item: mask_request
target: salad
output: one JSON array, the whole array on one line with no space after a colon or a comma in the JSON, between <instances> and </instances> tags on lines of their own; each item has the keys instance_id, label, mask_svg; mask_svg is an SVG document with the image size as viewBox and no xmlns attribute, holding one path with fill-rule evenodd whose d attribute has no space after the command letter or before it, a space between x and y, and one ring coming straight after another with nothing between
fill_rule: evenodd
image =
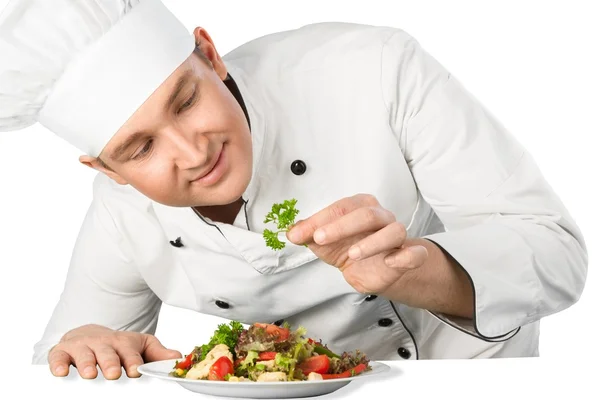
<instances>
[{"instance_id":1,"label":"salad","mask_svg":"<svg viewBox=\"0 0 600 400\"><path fill-rule=\"evenodd\" d=\"M257 322L246 329L240 322L232 321L228 324L220 324L208 343L196 347L182 360L176 362L169 375L185 379L239 382L249 381L262 382L321 380L351 377L371 369L368 358L359 349L352 353L347 352L337 355L319 340L305 337L307 332L302 326L293 331L285 321L282 326Z\"/></svg>"}]
</instances>

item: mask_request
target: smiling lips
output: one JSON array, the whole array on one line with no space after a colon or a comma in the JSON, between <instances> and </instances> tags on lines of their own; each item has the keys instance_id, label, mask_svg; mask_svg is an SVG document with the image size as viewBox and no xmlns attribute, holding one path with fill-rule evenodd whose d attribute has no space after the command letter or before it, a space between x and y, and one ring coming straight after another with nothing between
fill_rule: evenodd
<instances>
[{"instance_id":1,"label":"smiling lips","mask_svg":"<svg viewBox=\"0 0 600 400\"><path fill-rule=\"evenodd\" d=\"M225 144L221 149L214 159L208 171L192 181L192 183L198 183L207 186L216 183L221 177L225 171L225 166L224 162L225 154Z\"/></svg>"}]
</instances>

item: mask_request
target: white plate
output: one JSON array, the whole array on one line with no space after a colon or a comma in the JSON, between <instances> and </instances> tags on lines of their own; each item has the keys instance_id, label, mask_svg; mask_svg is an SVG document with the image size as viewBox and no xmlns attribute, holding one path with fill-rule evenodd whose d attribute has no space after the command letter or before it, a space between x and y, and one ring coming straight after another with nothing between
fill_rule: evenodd
<instances>
[{"instance_id":1,"label":"white plate","mask_svg":"<svg viewBox=\"0 0 600 400\"><path fill-rule=\"evenodd\" d=\"M209 395L227 397L257 399L274 399L312 397L331 393L358 379L364 379L387 372L391 369L388 365L371 361L372 370L362 373L353 377L318 381L276 382L231 382L223 381L191 380L169 376L175 362L180 360L174 359L143 364L138 369L139 373L152 377L175 382L193 392Z\"/></svg>"}]
</instances>

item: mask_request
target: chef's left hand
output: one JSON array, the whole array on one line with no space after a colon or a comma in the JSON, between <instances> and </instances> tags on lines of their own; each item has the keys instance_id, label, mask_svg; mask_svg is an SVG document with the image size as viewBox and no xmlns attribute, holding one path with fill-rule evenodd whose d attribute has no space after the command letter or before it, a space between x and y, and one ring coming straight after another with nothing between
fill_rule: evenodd
<instances>
[{"instance_id":1,"label":"chef's left hand","mask_svg":"<svg viewBox=\"0 0 600 400\"><path fill-rule=\"evenodd\" d=\"M340 269L348 283L361 293L380 294L400 279L406 271L421 267L426 261L428 254L425 247L410 242L404 225L396 220L393 213L383 208L373 195L360 194L342 199L304 220L297 222L286 235L289 241L296 244L306 244L321 259L327 263Z\"/></svg>"}]
</instances>

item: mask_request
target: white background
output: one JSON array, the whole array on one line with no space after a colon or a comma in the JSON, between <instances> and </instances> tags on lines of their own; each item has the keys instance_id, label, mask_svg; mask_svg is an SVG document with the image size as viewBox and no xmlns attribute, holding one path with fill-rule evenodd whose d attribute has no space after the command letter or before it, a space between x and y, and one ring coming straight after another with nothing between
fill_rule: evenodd
<instances>
[{"instance_id":1,"label":"white background","mask_svg":"<svg viewBox=\"0 0 600 400\"><path fill-rule=\"evenodd\" d=\"M257 36L321 21L340 21L392 26L406 30L455 75L506 125L533 154L549 182L560 195L583 231L589 250L589 272L587 286L579 302L567 310L543 320L540 349L542 358L564 360L570 368L583 368L589 362L597 368L598 344L597 320L600 286L598 266L599 216L597 190L600 172L597 144L600 131L600 79L600 31L597 20L600 15L595 1L410 1L388 0L348 1L216 1L166 0L165 2L190 30L199 25L208 29L221 55ZM34 343L40 338L61 291L74 243L84 215L91 200L91 183L96 173L78 163L80 152L38 125L19 132L0 133L0 309L2 317L0 379L12 375L10 384L26 376ZM164 306L157 334L164 344L184 352L209 337L219 319L185 312ZM0 8L8 2L0 0Z\"/></svg>"}]
</instances>

